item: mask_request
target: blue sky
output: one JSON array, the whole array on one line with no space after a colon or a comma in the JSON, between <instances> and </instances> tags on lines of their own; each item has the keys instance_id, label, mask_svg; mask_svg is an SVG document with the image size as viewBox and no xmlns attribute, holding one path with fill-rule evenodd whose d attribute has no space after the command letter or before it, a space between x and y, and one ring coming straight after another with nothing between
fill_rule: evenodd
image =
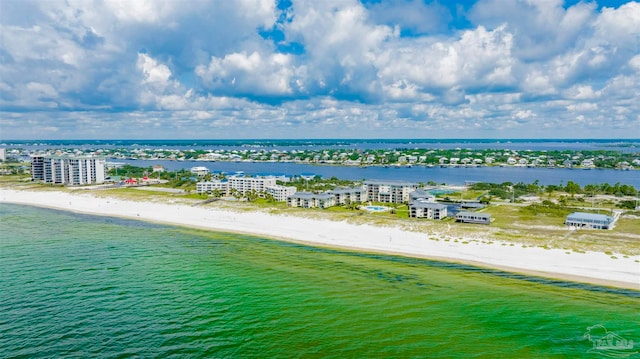
<instances>
[{"instance_id":1,"label":"blue sky","mask_svg":"<svg viewBox=\"0 0 640 359\"><path fill-rule=\"evenodd\" d=\"M640 138L640 2L634 1L491 0L466 1L380 0L299 1L239 0L34 1L0 0L0 139L230 138Z\"/></svg>"}]
</instances>

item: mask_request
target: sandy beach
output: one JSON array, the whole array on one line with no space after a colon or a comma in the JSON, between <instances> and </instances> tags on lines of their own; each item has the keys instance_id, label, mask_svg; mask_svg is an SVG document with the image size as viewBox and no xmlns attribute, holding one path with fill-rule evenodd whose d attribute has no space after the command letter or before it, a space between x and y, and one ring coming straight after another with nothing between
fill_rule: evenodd
<instances>
[{"instance_id":1,"label":"sandy beach","mask_svg":"<svg viewBox=\"0 0 640 359\"><path fill-rule=\"evenodd\" d=\"M618 254L616 260L607 254L596 252L577 253L559 249L550 249L505 245L501 242L483 242L476 239L449 241L442 234L411 232L397 228L353 224L344 222L304 218L255 212L240 212L174 203L142 202L100 197L87 193L71 193L59 191L39 191L0 189L0 202L36 206L96 215L126 218L210 230L241 233L313 245L424 258L464 263L512 272L573 281L635 289L640 289L640 256L630 256L626 258ZM429 240L435 236L441 240Z\"/></svg>"}]
</instances>

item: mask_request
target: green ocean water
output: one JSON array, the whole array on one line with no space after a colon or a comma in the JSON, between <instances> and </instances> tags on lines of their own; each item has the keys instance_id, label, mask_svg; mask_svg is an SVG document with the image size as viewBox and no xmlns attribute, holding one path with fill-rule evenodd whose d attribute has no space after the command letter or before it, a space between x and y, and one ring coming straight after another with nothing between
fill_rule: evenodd
<instances>
[{"instance_id":1,"label":"green ocean water","mask_svg":"<svg viewBox=\"0 0 640 359\"><path fill-rule=\"evenodd\" d=\"M322 249L234 234L216 233L103 217L88 216L30 207L1 204L0 209L0 358L67 357L129 358L134 357L290 358L294 357L375 358L439 357L454 358L566 358L640 357L640 292L554 281L432 261ZM625 350L594 345L595 336L614 335L638 343Z\"/></svg>"}]
</instances>

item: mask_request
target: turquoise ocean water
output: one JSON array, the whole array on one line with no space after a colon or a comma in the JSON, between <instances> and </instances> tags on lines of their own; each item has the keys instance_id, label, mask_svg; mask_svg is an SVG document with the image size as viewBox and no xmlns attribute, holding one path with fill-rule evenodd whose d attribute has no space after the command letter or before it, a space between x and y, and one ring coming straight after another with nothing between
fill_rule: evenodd
<instances>
[{"instance_id":1,"label":"turquoise ocean water","mask_svg":"<svg viewBox=\"0 0 640 359\"><path fill-rule=\"evenodd\" d=\"M525 358L603 358L614 354L634 358L640 350L640 292L554 281L432 261L315 248L242 235L209 232L103 217L88 216L30 207L1 204L0 209L0 358L64 357L102 358L156 357L273 358L312 357L356 358L370 357ZM625 348L602 345L602 338L622 339L636 342Z\"/></svg>"}]
</instances>

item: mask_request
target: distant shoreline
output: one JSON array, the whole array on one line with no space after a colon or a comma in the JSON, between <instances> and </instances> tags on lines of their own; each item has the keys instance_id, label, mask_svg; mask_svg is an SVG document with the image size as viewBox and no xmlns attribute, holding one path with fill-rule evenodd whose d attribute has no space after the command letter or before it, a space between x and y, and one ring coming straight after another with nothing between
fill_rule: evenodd
<instances>
[{"instance_id":1,"label":"distant shoreline","mask_svg":"<svg viewBox=\"0 0 640 359\"><path fill-rule=\"evenodd\" d=\"M239 212L173 203L143 202L96 196L89 194L75 194L59 191L43 191L0 189L0 203L10 203L28 205L95 215L117 217L200 229L252 235L315 246L352 250L362 252L395 255L466 264L521 274L622 288L640 290L640 264L636 262L640 256L614 259L604 253L592 252L567 254L565 250L510 246L504 246L497 242L488 244L469 239L470 243L429 240L434 236L444 240L447 236L441 233L418 233L391 227L378 227L371 225L358 225L344 222L275 215L259 212Z\"/></svg>"}]
</instances>

